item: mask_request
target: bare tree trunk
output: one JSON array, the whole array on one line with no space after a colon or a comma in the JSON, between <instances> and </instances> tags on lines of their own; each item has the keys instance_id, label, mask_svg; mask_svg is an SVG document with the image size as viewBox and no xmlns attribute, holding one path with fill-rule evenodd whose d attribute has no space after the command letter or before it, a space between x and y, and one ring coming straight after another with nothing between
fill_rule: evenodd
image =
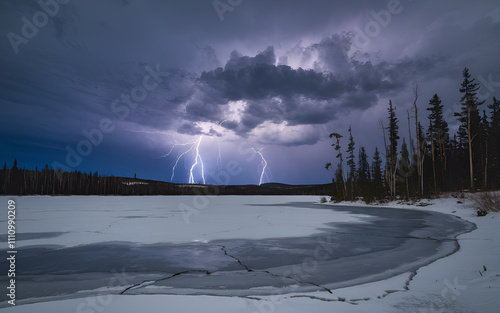
<instances>
[{"instance_id":1,"label":"bare tree trunk","mask_svg":"<svg viewBox=\"0 0 500 313\"><path fill-rule=\"evenodd\" d=\"M435 161L435 157L434 144L434 140L433 135L434 129L432 125L432 120L431 122L431 132L430 130L431 136L431 143L432 155L433 171L434 189L434 194L437 194L437 187L436 178Z\"/></svg>"},{"instance_id":2,"label":"bare tree trunk","mask_svg":"<svg viewBox=\"0 0 500 313\"><path fill-rule=\"evenodd\" d=\"M488 141L486 141L485 146L485 159L484 176L484 188L486 191L487 187L487 176L488 158Z\"/></svg>"},{"instance_id":3,"label":"bare tree trunk","mask_svg":"<svg viewBox=\"0 0 500 313\"><path fill-rule=\"evenodd\" d=\"M446 165L445 165L443 157L443 150L442 146L441 133L438 133L439 146L440 152L441 169L442 175L441 183L444 184L445 170Z\"/></svg>"},{"instance_id":4,"label":"bare tree trunk","mask_svg":"<svg viewBox=\"0 0 500 313\"><path fill-rule=\"evenodd\" d=\"M412 141L411 133L410 118L410 113L407 109L408 120L408 124L409 138L410 152L411 156L410 161L410 165L413 161L413 159L415 154L414 147Z\"/></svg>"},{"instance_id":5,"label":"bare tree trunk","mask_svg":"<svg viewBox=\"0 0 500 313\"><path fill-rule=\"evenodd\" d=\"M395 197L396 195L396 169L397 165L395 164L392 170L393 172L392 178L393 188L393 193L392 197Z\"/></svg>"},{"instance_id":6,"label":"bare tree trunk","mask_svg":"<svg viewBox=\"0 0 500 313\"><path fill-rule=\"evenodd\" d=\"M469 155L470 175L470 183L471 191L475 191L474 184L473 165L472 146L472 140L470 131L471 117L470 119L471 113L470 105L467 106L468 118L468 139Z\"/></svg>"},{"instance_id":7,"label":"bare tree trunk","mask_svg":"<svg viewBox=\"0 0 500 313\"><path fill-rule=\"evenodd\" d=\"M423 196L423 162L421 162L421 157L422 159L421 153L420 140L418 122L418 111L417 102L419 94L418 93L418 83L415 88L414 93L415 97L413 105L415 113L416 136L417 158L417 170L420 182L421 182L420 186L421 196Z\"/></svg>"},{"instance_id":8,"label":"bare tree trunk","mask_svg":"<svg viewBox=\"0 0 500 313\"><path fill-rule=\"evenodd\" d=\"M425 157L424 153L423 153L425 149L425 142L422 142L422 149L421 162L420 167L421 171L420 180L421 196L423 197L424 185L424 177L423 173Z\"/></svg>"},{"instance_id":9,"label":"bare tree trunk","mask_svg":"<svg viewBox=\"0 0 500 313\"><path fill-rule=\"evenodd\" d=\"M406 191L407 197L405 198L409 199L409 172L407 169L406 174Z\"/></svg>"}]
</instances>

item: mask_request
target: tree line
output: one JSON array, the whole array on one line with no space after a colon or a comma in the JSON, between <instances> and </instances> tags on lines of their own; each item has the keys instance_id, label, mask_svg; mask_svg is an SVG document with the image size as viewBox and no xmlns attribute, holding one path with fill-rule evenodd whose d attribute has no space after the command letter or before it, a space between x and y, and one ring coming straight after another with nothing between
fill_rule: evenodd
<instances>
[{"instance_id":1,"label":"tree line","mask_svg":"<svg viewBox=\"0 0 500 313\"><path fill-rule=\"evenodd\" d=\"M402 197L407 199L435 195L443 192L465 190L496 190L500 185L500 102L494 97L490 103L484 106L486 100L480 100L478 96L479 85L471 75L467 67L462 71L463 81L459 89L461 95L459 112L453 112L460 124L457 132L451 136L449 126L443 115L444 106L438 94L433 95L425 108L427 115L426 128L419 119L419 110L418 101L419 97L418 84L414 90L414 98L411 109L407 111L408 137L402 136L399 131L400 121L396 114L396 108L390 99L387 110L388 114L387 121L381 120L380 124L384 145L381 150L376 146L371 165L364 147L358 148L357 163L355 153L356 149L351 127L347 130L348 140L345 159L340 140L344 136L336 132L330 134L335 152L336 167L330 162L325 165L326 170L334 169L332 199L339 201L344 200L353 200L360 197L368 202L378 199Z\"/></svg>"},{"instance_id":2,"label":"tree line","mask_svg":"<svg viewBox=\"0 0 500 313\"><path fill-rule=\"evenodd\" d=\"M55 170L51 168L46 164L44 168L40 170L37 167L33 170L18 167L17 160L14 160L12 167L8 169L6 163L0 171L0 194L17 195L117 195L152 194L175 194L176 190L173 184L165 183L163 184L127 178L101 175L96 171L95 172L83 173L79 171L64 172L61 170Z\"/></svg>"}]
</instances>

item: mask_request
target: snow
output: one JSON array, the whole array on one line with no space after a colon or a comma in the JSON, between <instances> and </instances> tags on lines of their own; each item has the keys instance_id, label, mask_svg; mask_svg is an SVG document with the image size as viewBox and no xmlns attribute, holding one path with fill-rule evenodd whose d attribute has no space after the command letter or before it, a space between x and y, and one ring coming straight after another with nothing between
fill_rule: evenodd
<instances>
[{"instance_id":1,"label":"snow","mask_svg":"<svg viewBox=\"0 0 500 313\"><path fill-rule=\"evenodd\" d=\"M321 228L332 222L363 222L364 216L326 210L319 210L312 214L310 209L291 207L280 207L274 205L283 203L283 197L247 197L252 199L252 206L244 205L239 196L229 197L201 196L197 197L170 196L131 197L80 196L62 197L38 196L16 197L17 208L17 218L20 222L21 233L41 233L60 232L65 234L52 238L43 238L24 240L18 238L17 247L22 247L47 244L68 247L101 242L122 241L147 244L164 243L206 242L221 239L233 239L237 238L254 239L307 236L315 233ZM287 201L293 202L299 199L314 202L318 197L286 197ZM6 229L6 221L1 221L0 229Z\"/></svg>"},{"instance_id":2,"label":"snow","mask_svg":"<svg viewBox=\"0 0 500 313\"><path fill-rule=\"evenodd\" d=\"M274 295L271 288L268 296L226 297L203 295L110 295L105 293L86 296L82 292L82 298L33 303L0 309L7 312L139 312L259 312L263 313L288 312L497 312L500 305L500 242L499 225L500 213L491 213L484 217L478 217L467 201L450 197L425 201L431 205L423 207L392 202L384 206L405 209L434 211L454 215L476 224L478 229L458 236L460 251L422 267L414 273L405 273L382 280L334 290L332 294L325 291L293 293ZM68 234L54 238L29 239L18 243L26 246L51 242L69 246L106 240L129 240L133 242L152 243L167 240L174 242L199 241L229 238L258 238L305 235L309 235L322 225L332 221L364 222L362 217L347 214L318 210L311 214L310 210L294 208L293 214L283 212L282 208L265 204L291 202L296 200L318 202L319 197L259 197L254 200L262 206L242 207L238 208L244 215L245 225L236 227L224 216L232 216L237 208L217 207L221 197L210 198L210 206L200 206L190 215L187 224L178 207L185 200L180 197L169 197L168 206L163 197L148 197L146 210L124 210L146 201L140 197L130 197L123 203L111 197L93 197L75 201L75 197L54 198L50 197L16 197L18 210L25 210L31 218L22 220L23 229L33 232L68 232ZM96 198L109 212L100 212L100 207L88 213L81 202L91 201ZM53 222L41 225L37 219L44 210L54 210ZM134 224L127 224L126 220L120 220L125 216L148 216L140 219L133 219ZM61 205L74 205L74 211L68 216L66 210L57 210ZM74 220L71 225L61 225L57 219ZM166 224L174 229L165 231L164 218L171 220ZM340 205L364 206L364 203L341 203ZM265 227L267 223L277 224L276 230ZM151 236L142 235L141 230L151 230ZM207 224L200 229L189 226L201 224ZM97 233L88 233L90 224ZM6 228L3 220L0 227ZM136 223L143 220L149 223ZM114 206L118 209L108 209Z\"/></svg>"}]
</instances>

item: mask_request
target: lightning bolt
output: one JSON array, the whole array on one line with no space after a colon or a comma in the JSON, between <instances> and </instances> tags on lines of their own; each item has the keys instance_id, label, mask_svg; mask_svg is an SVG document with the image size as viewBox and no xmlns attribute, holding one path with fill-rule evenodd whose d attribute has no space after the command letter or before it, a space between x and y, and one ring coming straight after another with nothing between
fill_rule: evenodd
<instances>
[{"instance_id":1,"label":"lightning bolt","mask_svg":"<svg viewBox=\"0 0 500 313\"><path fill-rule=\"evenodd\" d=\"M175 175L175 171L177 167L179 162L184 156L192 151L195 151L195 159L190 169L189 181L190 185L195 183L193 171L199 162L201 165L201 173L203 184L207 183L206 182L204 174L205 173L203 160L200 154L199 149L203 136L200 136L196 141L192 142L183 143L179 143L175 142L175 143L172 147L167 154L163 155L162 158L169 156L176 147L181 147L190 146L189 148L178 156L172 168L172 173L170 181L173 182Z\"/></svg>"},{"instance_id":2,"label":"lightning bolt","mask_svg":"<svg viewBox=\"0 0 500 313\"><path fill-rule=\"evenodd\" d=\"M190 170L189 183L191 184L195 184L193 172L194 168L198 165L198 160L200 161L201 167L201 177L202 175L203 184L205 184L204 168L204 164L199 152L199 147L202 140L203 136L200 136L198 140L196 141L195 145L192 146L191 151L194 146L195 148L195 153L196 151L195 157L195 161L192 166Z\"/></svg>"},{"instance_id":3,"label":"lightning bolt","mask_svg":"<svg viewBox=\"0 0 500 313\"><path fill-rule=\"evenodd\" d=\"M268 167L268 164L262 152L263 149L259 150L252 148L253 151L261 157L262 171L260 177L259 185L262 185L264 179L264 175L269 181L269 177L267 175L266 171Z\"/></svg>"},{"instance_id":4,"label":"lightning bolt","mask_svg":"<svg viewBox=\"0 0 500 313\"><path fill-rule=\"evenodd\" d=\"M183 157L193 151L195 152L195 157L194 162L191 166L189 172L189 183L194 185L195 181L194 174L195 169L198 165L201 166L201 178L204 184L206 184L204 163L200 153L200 145L204 136L202 134L197 140L189 142L184 143L180 143L176 140L175 136L169 133L161 131L152 131L144 130L126 129L129 131L134 133L157 134L163 134L168 135L173 137L174 143L170 149L167 153L161 156L161 158L165 158L170 156L177 147L189 147L177 157L174 164L172 168L172 174L170 180L172 183L175 177L175 172L180 161ZM222 167L222 160L220 148L220 142L217 138L218 142L218 155L217 164Z\"/></svg>"},{"instance_id":5,"label":"lightning bolt","mask_svg":"<svg viewBox=\"0 0 500 313\"><path fill-rule=\"evenodd\" d=\"M195 184L195 174L200 174L203 184L206 184L205 171L205 165L202 157L200 153L200 146L202 142L204 134L200 135L199 138L193 141L182 143L177 142L175 136L169 133L161 131L133 130L128 128L128 130L135 133L158 134L165 134L173 137L174 143L167 153L160 157L165 158L170 157L177 147L183 147L182 152L178 155L172 168L172 172L170 180L172 183L174 180L176 171L180 160L188 154L194 152L194 160L189 169L189 177L188 184ZM255 154L259 155L262 167L260 170L259 185L261 185L265 182L269 182L271 173L268 163L263 153L263 149L258 149L252 148ZM217 146L218 152L216 165L221 171L223 167L221 148L220 139L215 137L217 140ZM217 124L220 126L227 120L224 120ZM199 167L199 173L197 170Z\"/></svg>"},{"instance_id":6,"label":"lightning bolt","mask_svg":"<svg viewBox=\"0 0 500 313\"><path fill-rule=\"evenodd\" d=\"M175 141L174 145L172 147L169 151L169 152L162 156L160 157L163 158L168 157L176 147L182 146L186 146L191 145L192 147L187 151L181 155L181 156L192 150L197 141L185 143L180 144Z\"/></svg>"},{"instance_id":7,"label":"lightning bolt","mask_svg":"<svg viewBox=\"0 0 500 313\"><path fill-rule=\"evenodd\" d=\"M192 144L191 148L187 150L178 156L174 165L172 169L171 181L172 183L175 176L175 171L177 167L178 163L183 156L188 153L194 149L194 144ZM175 144L167 154L163 156L163 158L169 156L173 149L177 146L184 146L189 144Z\"/></svg>"}]
</instances>

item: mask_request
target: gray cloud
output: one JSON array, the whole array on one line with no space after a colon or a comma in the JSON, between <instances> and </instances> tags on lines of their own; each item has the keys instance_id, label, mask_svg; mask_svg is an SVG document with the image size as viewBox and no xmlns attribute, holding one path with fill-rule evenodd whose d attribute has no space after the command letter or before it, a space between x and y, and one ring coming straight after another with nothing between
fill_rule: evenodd
<instances>
[{"instance_id":1,"label":"gray cloud","mask_svg":"<svg viewBox=\"0 0 500 313\"><path fill-rule=\"evenodd\" d=\"M22 16L30 17L41 8L35 1L12 1L0 2L0 59L2 70L0 77L0 104L2 108L4 125L11 125L16 117L33 126L17 131L33 135L49 129L64 130L63 135L79 137L82 128L94 127L99 119L105 117L119 120L119 116L110 110L110 104L123 93L128 93L143 80L145 65L158 65L170 74L126 118L127 122L159 129L177 131L187 134L202 134L197 122L221 123L224 129L244 137L265 122L291 125L324 125L337 119L347 109L365 110L376 105L381 98L396 97L418 82L425 84L439 78L456 81L462 68L472 63L484 77L499 70L493 65L500 35L498 6L495 1L484 1L473 6L469 1L403 2L405 11L394 18L365 51L351 51L353 34L349 32L355 26L363 27L370 18L370 12L385 9L388 1L311 1L306 4L297 0L282 2L247 1L228 14L222 24L209 1L153 1L146 3L130 0L72 2L62 7L58 14L15 54L7 38L7 32L21 33ZM239 121L226 116L228 102L241 100L247 104ZM378 47L383 47L385 53L395 51L390 57L380 59ZM452 99L457 90L444 90L443 99ZM440 92L434 86L428 85L429 93ZM216 136L221 135L214 130L206 134Z\"/></svg>"},{"instance_id":2,"label":"gray cloud","mask_svg":"<svg viewBox=\"0 0 500 313\"><path fill-rule=\"evenodd\" d=\"M193 123L183 123L177 130L178 133L182 134L195 135L199 135L203 134L201 127L200 127Z\"/></svg>"},{"instance_id":3,"label":"gray cloud","mask_svg":"<svg viewBox=\"0 0 500 313\"><path fill-rule=\"evenodd\" d=\"M362 61L345 58L344 49L350 48L350 36L334 34L299 51L307 58L316 55L318 67L329 70L318 71L311 69L293 68L287 65L275 65L276 59L274 48L270 47L255 56L244 56L236 52L232 53L224 69L220 68L201 74L197 87L199 92L196 99L190 100L187 105L187 118L191 120L207 120L216 121L224 119L222 115L224 103L242 100L247 103L240 124L236 126L234 121L223 126L243 136L266 121L276 123L285 122L291 125L325 124L337 118L337 112L346 109L366 109L376 104L380 96L390 96L399 93L416 81L439 77L448 66L446 59L438 56L406 58L393 62L384 61L375 64L370 61Z\"/></svg>"}]
</instances>

